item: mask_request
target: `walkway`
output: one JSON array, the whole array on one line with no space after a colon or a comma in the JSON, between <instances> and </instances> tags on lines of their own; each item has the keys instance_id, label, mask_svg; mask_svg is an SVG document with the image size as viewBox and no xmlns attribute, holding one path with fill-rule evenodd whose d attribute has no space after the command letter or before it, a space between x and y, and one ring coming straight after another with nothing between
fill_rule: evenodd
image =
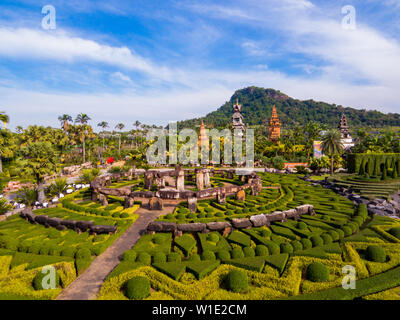
<instances>
[{"instance_id":1,"label":"walkway","mask_svg":"<svg viewBox=\"0 0 400 320\"><path fill-rule=\"evenodd\" d=\"M164 214L172 213L175 207L174 205L165 204L163 211L151 211L145 208L141 208L136 211L139 217L133 225L123 234L104 252L93 261L89 268L66 288L57 298L57 300L92 300L96 298L106 278L111 272L120 262L123 253L133 247L147 227L149 223Z\"/></svg>"}]
</instances>

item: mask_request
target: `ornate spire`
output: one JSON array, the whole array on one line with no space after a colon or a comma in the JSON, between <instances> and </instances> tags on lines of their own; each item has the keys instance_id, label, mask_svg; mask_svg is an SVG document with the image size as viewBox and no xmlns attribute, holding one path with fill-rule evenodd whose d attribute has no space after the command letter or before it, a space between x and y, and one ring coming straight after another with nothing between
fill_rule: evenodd
<instances>
[{"instance_id":1,"label":"ornate spire","mask_svg":"<svg viewBox=\"0 0 400 320\"><path fill-rule=\"evenodd\" d=\"M280 132L281 124L278 117L276 106L274 105L272 109L272 115L269 124L269 130L270 140L275 141L280 139Z\"/></svg>"}]
</instances>

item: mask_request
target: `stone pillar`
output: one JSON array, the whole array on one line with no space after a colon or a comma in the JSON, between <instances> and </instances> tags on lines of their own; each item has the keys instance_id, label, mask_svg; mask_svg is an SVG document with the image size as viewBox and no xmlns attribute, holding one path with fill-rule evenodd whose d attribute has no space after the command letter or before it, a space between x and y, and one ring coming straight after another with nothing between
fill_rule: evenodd
<instances>
[{"instance_id":1,"label":"stone pillar","mask_svg":"<svg viewBox=\"0 0 400 320\"><path fill-rule=\"evenodd\" d=\"M224 193L218 193L216 198L217 202L217 203L222 204L226 203L226 194Z\"/></svg>"},{"instance_id":2,"label":"stone pillar","mask_svg":"<svg viewBox=\"0 0 400 320\"><path fill-rule=\"evenodd\" d=\"M98 193L93 190L91 192L91 201L96 202L98 201L98 195L99 197Z\"/></svg>"},{"instance_id":3,"label":"stone pillar","mask_svg":"<svg viewBox=\"0 0 400 320\"><path fill-rule=\"evenodd\" d=\"M165 186L165 181L164 177L157 177L155 180L155 184L157 185L159 189L162 188L166 187Z\"/></svg>"},{"instance_id":4,"label":"stone pillar","mask_svg":"<svg viewBox=\"0 0 400 320\"><path fill-rule=\"evenodd\" d=\"M207 169L205 170L204 171L204 188L206 188L207 189L211 187L210 178L210 171L211 170Z\"/></svg>"},{"instance_id":5,"label":"stone pillar","mask_svg":"<svg viewBox=\"0 0 400 320\"><path fill-rule=\"evenodd\" d=\"M153 174L149 172L145 172L144 177L144 181L145 189L150 190L151 190L153 182Z\"/></svg>"},{"instance_id":6,"label":"stone pillar","mask_svg":"<svg viewBox=\"0 0 400 320\"><path fill-rule=\"evenodd\" d=\"M128 196L126 197L125 198L124 207L125 209L130 208L134 206L134 198Z\"/></svg>"},{"instance_id":7,"label":"stone pillar","mask_svg":"<svg viewBox=\"0 0 400 320\"><path fill-rule=\"evenodd\" d=\"M188 207L190 211L191 212L193 213L197 212L197 198L195 197L190 197L192 198L188 198Z\"/></svg>"},{"instance_id":8,"label":"stone pillar","mask_svg":"<svg viewBox=\"0 0 400 320\"><path fill-rule=\"evenodd\" d=\"M99 199L100 203L101 201L102 206L108 206L108 201L107 196L106 196L102 194L100 194Z\"/></svg>"},{"instance_id":9,"label":"stone pillar","mask_svg":"<svg viewBox=\"0 0 400 320\"><path fill-rule=\"evenodd\" d=\"M198 190L203 190L204 188L204 175L202 170L196 170L196 186Z\"/></svg>"},{"instance_id":10,"label":"stone pillar","mask_svg":"<svg viewBox=\"0 0 400 320\"><path fill-rule=\"evenodd\" d=\"M178 191L184 191L185 189L185 175L183 170L179 170L181 171L178 171L176 183L176 187Z\"/></svg>"}]
</instances>

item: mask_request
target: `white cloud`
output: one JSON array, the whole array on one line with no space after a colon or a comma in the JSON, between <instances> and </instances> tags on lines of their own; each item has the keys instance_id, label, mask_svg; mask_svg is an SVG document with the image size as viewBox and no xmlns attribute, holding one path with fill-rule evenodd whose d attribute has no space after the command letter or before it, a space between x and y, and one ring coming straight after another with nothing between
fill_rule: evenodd
<instances>
[{"instance_id":1,"label":"white cloud","mask_svg":"<svg viewBox=\"0 0 400 320\"><path fill-rule=\"evenodd\" d=\"M132 83L132 81L130 77L120 72L115 72L111 74L111 78L116 80L119 81L130 83Z\"/></svg>"}]
</instances>

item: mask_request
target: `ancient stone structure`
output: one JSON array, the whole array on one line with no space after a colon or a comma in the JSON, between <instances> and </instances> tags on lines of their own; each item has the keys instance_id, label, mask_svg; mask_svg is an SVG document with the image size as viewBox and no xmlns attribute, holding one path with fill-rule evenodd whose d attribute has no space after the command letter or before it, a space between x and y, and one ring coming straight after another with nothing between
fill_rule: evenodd
<instances>
[{"instance_id":1,"label":"ancient stone structure","mask_svg":"<svg viewBox=\"0 0 400 320\"><path fill-rule=\"evenodd\" d=\"M338 129L340 130L341 134L341 141L344 148L345 149L349 149L355 145L352 138L350 134L349 127L346 115L344 114L342 114L339 124Z\"/></svg>"},{"instance_id":2,"label":"ancient stone structure","mask_svg":"<svg viewBox=\"0 0 400 320\"><path fill-rule=\"evenodd\" d=\"M163 203L161 199L156 197L154 197L149 200L149 204L148 205L150 210L162 210L163 208Z\"/></svg>"},{"instance_id":3,"label":"ancient stone structure","mask_svg":"<svg viewBox=\"0 0 400 320\"><path fill-rule=\"evenodd\" d=\"M209 139L207 135L203 120L202 120L199 133L198 142L198 146L201 153L201 148L205 148L203 149L208 152L209 150Z\"/></svg>"},{"instance_id":4,"label":"ancient stone structure","mask_svg":"<svg viewBox=\"0 0 400 320\"><path fill-rule=\"evenodd\" d=\"M234 111L232 118L232 123L233 129L238 131L238 135L242 137L244 136L245 126L243 117L241 113L242 109L242 105L239 104L237 99L236 103L233 107L233 111Z\"/></svg>"},{"instance_id":5,"label":"ancient stone structure","mask_svg":"<svg viewBox=\"0 0 400 320\"><path fill-rule=\"evenodd\" d=\"M191 212L193 213L197 212L197 198L195 197L190 197L192 198L188 198L188 207L190 211Z\"/></svg>"},{"instance_id":6,"label":"ancient stone structure","mask_svg":"<svg viewBox=\"0 0 400 320\"><path fill-rule=\"evenodd\" d=\"M279 144L280 137L281 131L280 133L281 124L278 117L277 112L275 105L274 104L272 111L272 115L269 124L269 138L271 141L278 142Z\"/></svg>"}]
</instances>

